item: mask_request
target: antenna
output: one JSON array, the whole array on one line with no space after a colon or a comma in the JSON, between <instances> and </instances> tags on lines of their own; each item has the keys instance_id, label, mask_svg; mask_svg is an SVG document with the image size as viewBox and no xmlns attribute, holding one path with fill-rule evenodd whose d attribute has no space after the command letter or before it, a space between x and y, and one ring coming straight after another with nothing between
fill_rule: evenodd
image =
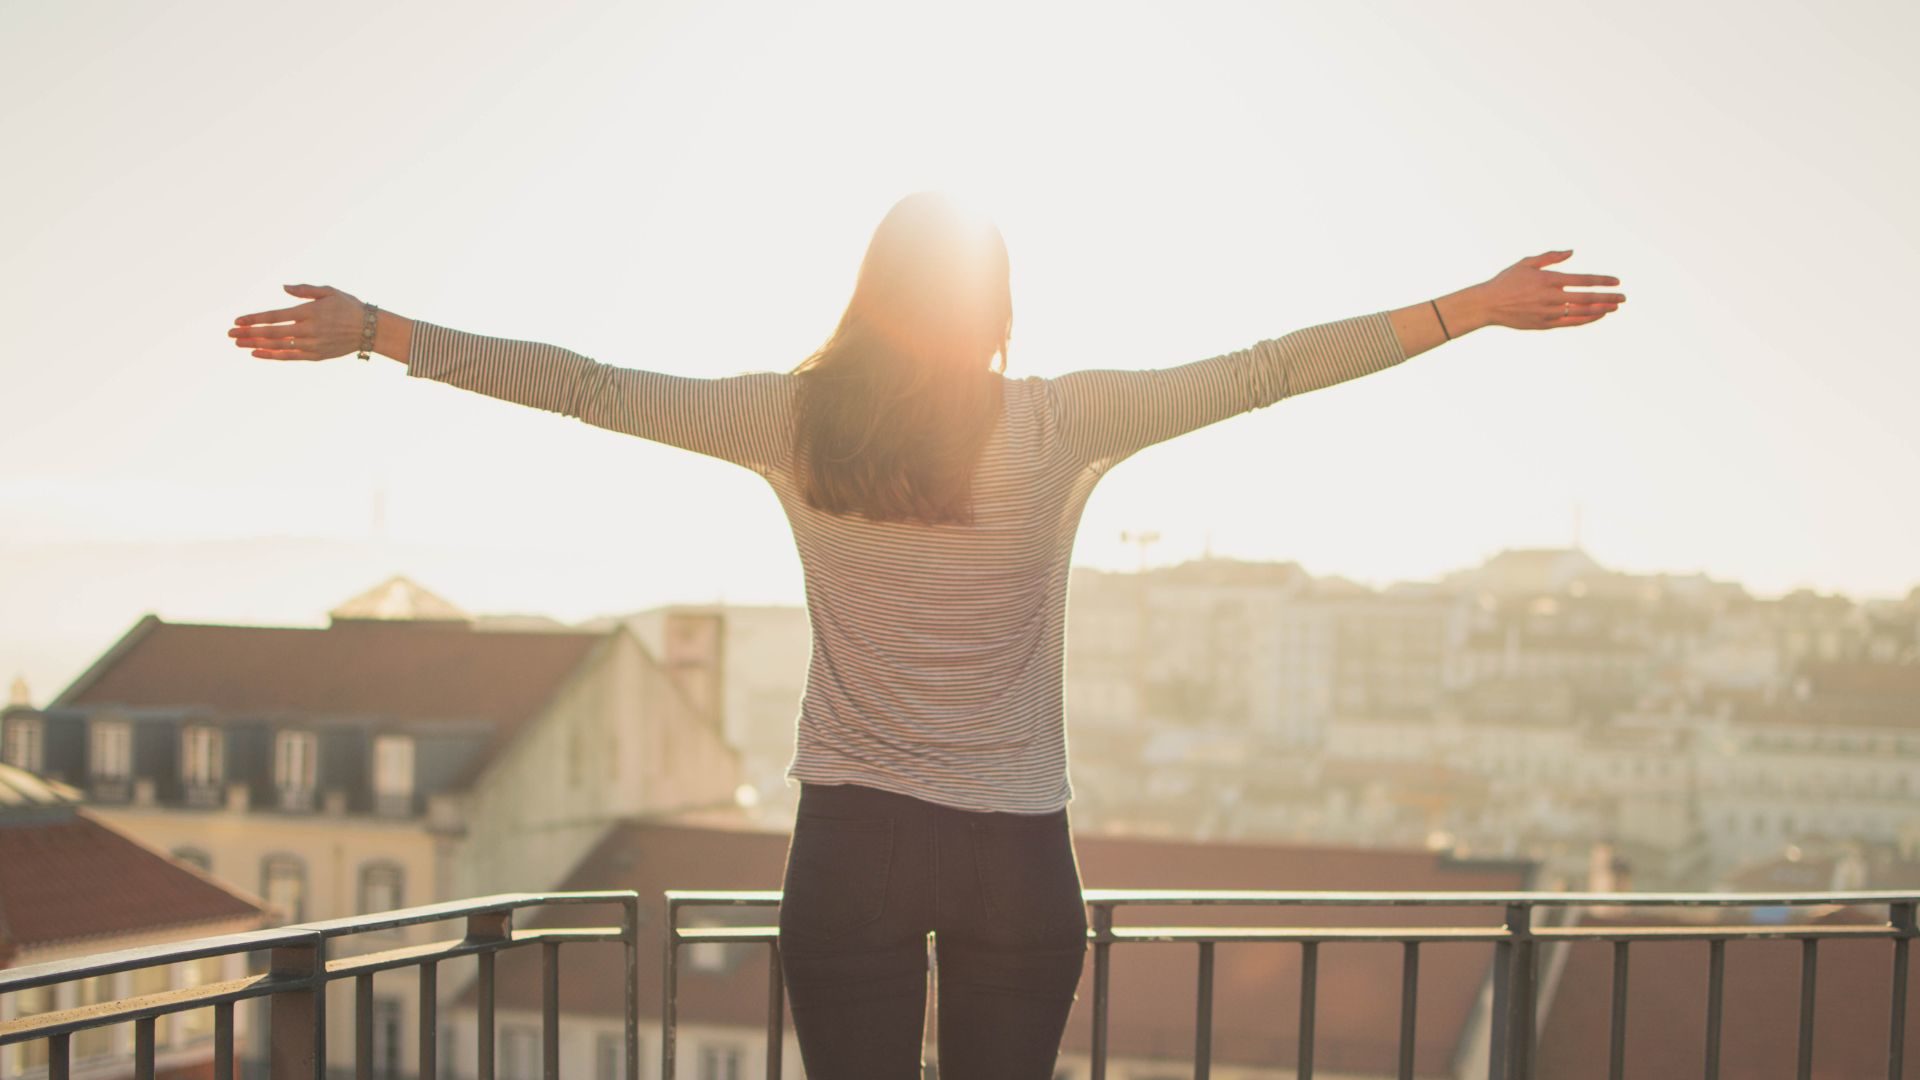
<instances>
[{"instance_id":1,"label":"antenna","mask_svg":"<svg viewBox=\"0 0 1920 1080\"><path fill-rule=\"evenodd\" d=\"M1139 571L1143 573L1146 568L1147 548L1161 539L1160 534L1156 531L1134 532L1124 531L1120 534L1120 538L1123 543L1131 543L1137 546L1139 553Z\"/></svg>"}]
</instances>

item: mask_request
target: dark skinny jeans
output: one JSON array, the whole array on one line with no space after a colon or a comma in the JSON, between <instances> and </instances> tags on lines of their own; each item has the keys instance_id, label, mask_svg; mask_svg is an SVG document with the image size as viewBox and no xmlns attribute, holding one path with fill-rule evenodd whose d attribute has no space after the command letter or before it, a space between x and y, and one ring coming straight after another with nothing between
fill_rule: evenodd
<instances>
[{"instance_id":1,"label":"dark skinny jeans","mask_svg":"<svg viewBox=\"0 0 1920 1080\"><path fill-rule=\"evenodd\" d=\"M913 1080L920 1076L927 989L927 934L934 935L939 1076L943 1080L1049 1080L1085 961L1087 921L1066 810L1037 815L964 811L865 786L803 784L785 870L779 922L781 958L796 1035L808 1080Z\"/></svg>"}]
</instances>

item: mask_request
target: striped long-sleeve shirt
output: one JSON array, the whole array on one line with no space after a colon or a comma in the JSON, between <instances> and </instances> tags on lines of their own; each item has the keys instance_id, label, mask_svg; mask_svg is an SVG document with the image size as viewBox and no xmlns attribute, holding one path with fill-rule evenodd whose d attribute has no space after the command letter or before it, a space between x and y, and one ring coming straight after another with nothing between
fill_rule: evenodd
<instances>
[{"instance_id":1,"label":"striped long-sleeve shirt","mask_svg":"<svg viewBox=\"0 0 1920 1080\"><path fill-rule=\"evenodd\" d=\"M813 642L788 778L813 783L858 783L965 810L1044 813L1071 800L1064 715L1064 645L1069 557L1084 504L1106 470L1147 446L1280 400L1387 368L1407 359L1385 311L1308 327L1225 354L1163 369L1078 371L1054 377L1005 378L1004 407L975 467L973 525L878 522L808 507L791 460L795 375L770 371L704 379L608 365L554 345L490 337L414 321L407 374L581 419L585 423L714 456L751 469L767 480L786 511L801 561Z\"/></svg>"}]
</instances>

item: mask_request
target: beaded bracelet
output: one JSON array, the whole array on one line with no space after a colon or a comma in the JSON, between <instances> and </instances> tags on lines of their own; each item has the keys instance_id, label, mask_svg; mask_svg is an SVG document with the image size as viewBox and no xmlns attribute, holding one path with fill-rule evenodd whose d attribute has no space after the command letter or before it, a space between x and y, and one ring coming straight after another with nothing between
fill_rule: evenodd
<instances>
[{"instance_id":1,"label":"beaded bracelet","mask_svg":"<svg viewBox=\"0 0 1920 1080\"><path fill-rule=\"evenodd\" d=\"M370 304L365 304L364 324L359 348L358 357L364 361L370 359L370 351L373 346L378 310L377 306Z\"/></svg>"}]
</instances>

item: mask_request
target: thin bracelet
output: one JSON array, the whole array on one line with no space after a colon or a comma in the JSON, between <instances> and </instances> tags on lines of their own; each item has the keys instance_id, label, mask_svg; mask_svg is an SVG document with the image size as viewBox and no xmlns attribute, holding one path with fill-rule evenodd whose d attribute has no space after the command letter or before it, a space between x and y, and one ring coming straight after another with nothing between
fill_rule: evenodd
<instances>
[{"instance_id":1,"label":"thin bracelet","mask_svg":"<svg viewBox=\"0 0 1920 1080\"><path fill-rule=\"evenodd\" d=\"M1435 311L1436 317L1440 319L1440 323L1447 340L1451 340L1450 332L1447 329L1444 320L1441 316L1435 300L1429 300Z\"/></svg>"},{"instance_id":2,"label":"thin bracelet","mask_svg":"<svg viewBox=\"0 0 1920 1080\"><path fill-rule=\"evenodd\" d=\"M377 306L370 304L366 304L365 309L363 329L359 348L358 357L364 361L370 359L369 353L373 346L378 310Z\"/></svg>"}]
</instances>

